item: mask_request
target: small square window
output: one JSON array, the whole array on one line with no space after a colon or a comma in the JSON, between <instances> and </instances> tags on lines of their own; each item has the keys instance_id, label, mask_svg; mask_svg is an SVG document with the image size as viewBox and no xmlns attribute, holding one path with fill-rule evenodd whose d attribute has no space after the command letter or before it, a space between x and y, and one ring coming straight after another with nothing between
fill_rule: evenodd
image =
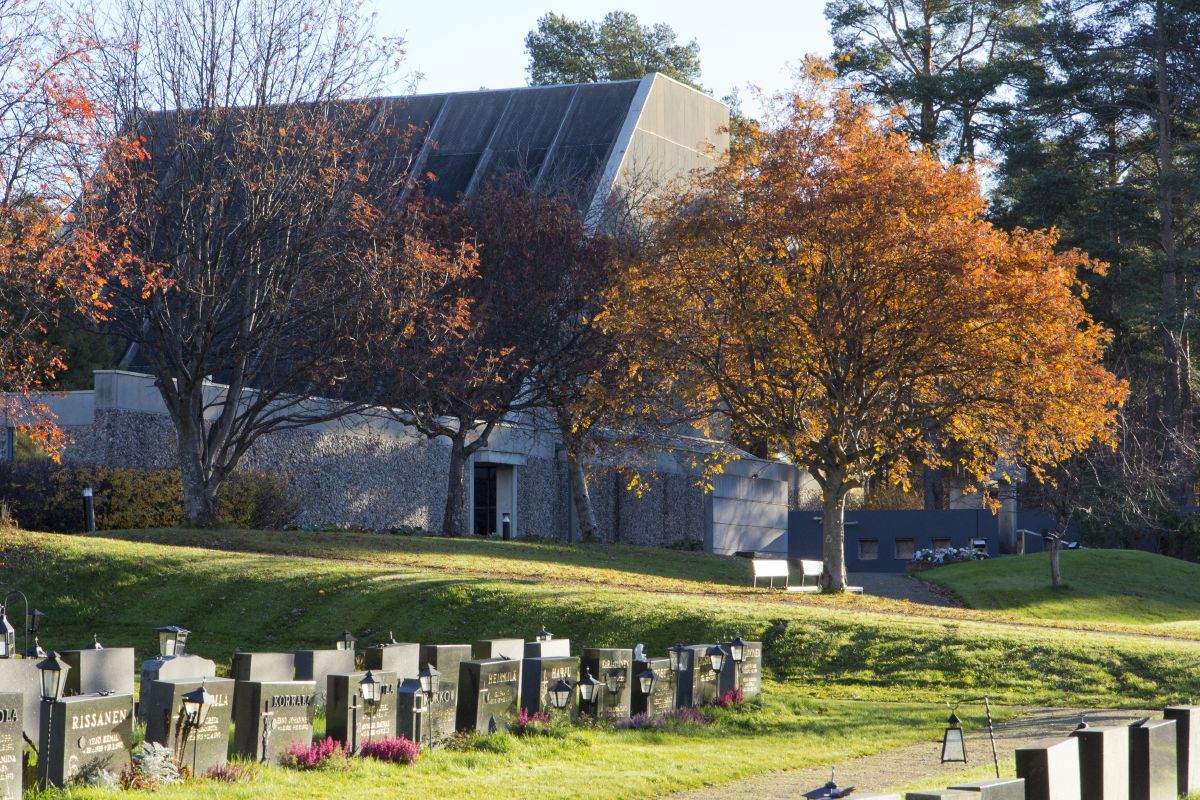
<instances>
[{"instance_id":1,"label":"small square window","mask_svg":"<svg viewBox=\"0 0 1200 800\"><path fill-rule=\"evenodd\" d=\"M935 538L933 541L933 549L950 549L952 546L952 541L948 538Z\"/></svg>"},{"instance_id":2,"label":"small square window","mask_svg":"<svg viewBox=\"0 0 1200 800\"><path fill-rule=\"evenodd\" d=\"M972 548L977 552L986 553L988 549L988 539L984 538L975 538L971 540Z\"/></svg>"},{"instance_id":3,"label":"small square window","mask_svg":"<svg viewBox=\"0 0 1200 800\"><path fill-rule=\"evenodd\" d=\"M860 560L878 560L878 540L874 539L858 539L858 556Z\"/></svg>"},{"instance_id":4,"label":"small square window","mask_svg":"<svg viewBox=\"0 0 1200 800\"><path fill-rule=\"evenodd\" d=\"M895 558L902 560L912 560L915 552L915 544L913 539L909 538L895 539Z\"/></svg>"}]
</instances>

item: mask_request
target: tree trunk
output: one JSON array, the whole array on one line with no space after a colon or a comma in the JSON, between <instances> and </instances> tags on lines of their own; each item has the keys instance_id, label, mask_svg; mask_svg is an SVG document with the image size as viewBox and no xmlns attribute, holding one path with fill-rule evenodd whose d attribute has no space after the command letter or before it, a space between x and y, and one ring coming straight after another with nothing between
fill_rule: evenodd
<instances>
[{"instance_id":1,"label":"tree trunk","mask_svg":"<svg viewBox=\"0 0 1200 800\"><path fill-rule=\"evenodd\" d=\"M1060 564L1061 540L1060 536L1056 533L1049 541L1050 551L1050 565L1052 585L1055 588L1063 586Z\"/></svg>"},{"instance_id":2,"label":"tree trunk","mask_svg":"<svg viewBox=\"0 0 1200 800\"><path fill-rule=\"evenodd\" d=\"M451 437L451 446L446 503L441 530L442 536L458 536L468 532L468 519L466 511L467 481L466 467L468 459L465 450L465 438L468 432L465 426L460 425L457 433Z\"/></svg>"},{"instance_id":3,"label":"tree trunk","mask_svg":"<svg viewBox=\"0 0 1200 800\"><path fill-rule=\"evenodd\" d=\"M839 472L831 471L827 474L823 489L822 536L823 540L823 571L821 579L822 592L839 593L845 591L847 580L845 565L845 539L844 516L846 490L844 477Z\"/></svg>"},{"instance_id":4,"label":"tree trunk","mask_svg":"<svg viewBox=\"0 0 1200 800\"><path fill-rule=\"evenodd\" d=\"M177 425L178 453L180 463L184 505L184 515L188 524L200 527L212 527L218 523L216 507L216 493L219 488L220 482L211 479L206 473L202 455L203 451L202 443L203 429L185 424Z\"/></svg>"},{"instance_id":5,"label":"tree trunk","mask_svg":"<svg viewBox=\"0 0 1200 800\"><path fill-rule=\"evenodd\" d=\"M593 542L598 540L598 522L590 494L586 473L578 458L568 448L567 453L568 470L572 488L572 492L575 512L578 520L581 542Z\"/></svg>"}]
</instances>

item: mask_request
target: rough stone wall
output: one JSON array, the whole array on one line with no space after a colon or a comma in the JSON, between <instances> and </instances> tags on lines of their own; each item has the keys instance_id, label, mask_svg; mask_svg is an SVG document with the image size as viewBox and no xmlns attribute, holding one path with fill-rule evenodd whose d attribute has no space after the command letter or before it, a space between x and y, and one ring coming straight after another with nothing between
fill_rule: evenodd
<instances>
[{"instance_id":1,"label":"rough stone wall","mask_svg":"<svg viewBox=\"0 0 1200 800\"><path fill-rule=\"evenodd\" d=\"M589 474L589 485L602 541L642 545L664 546L689 541L704 543L706 515L703 489L696 484L695 475L659 474L649 479L649 489L640 496L626 488L626 482L614 470L599 470Z\"/></svg>"},{"instance_id":2,"label":"rough stone wall","mask_svg":"<svg viewBox=\"0 0 1200 800\"><path fill-rule=\"evenodd\" d=\"M526 464L516 467L517 479L517 534L519 538L538 537L565 541L569 530L572 511L569 507L568 477L565 460L529 458Z\"/></svg>"}]
</instances>

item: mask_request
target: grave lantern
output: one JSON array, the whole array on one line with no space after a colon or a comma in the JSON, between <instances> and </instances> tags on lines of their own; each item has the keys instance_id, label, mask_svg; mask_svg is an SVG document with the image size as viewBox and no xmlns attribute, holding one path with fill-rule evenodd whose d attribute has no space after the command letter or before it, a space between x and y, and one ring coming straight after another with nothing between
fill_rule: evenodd
<instances>
[{"instance_id":1,"label":"grave lantern","mask_svg":"<svg viewBox=\"0 0 1200 800\"><path fill-rule=\"evenodd\" d=\"M427 663L422 665L419 671L419 680L422 692L427 695L431 695L439 690L440 684L440 672L431 664Z\"/></svg>"},{"instance_id":2,"label":"grave lantern","mask_svg":"<svg viewBox=\"0 0 1200 800\"><path fill-rule=\"evenodd\" d=\"M710 660L713 671L720 673L724 664L725 652L718 644L708 648L707 655Z\"/></svg>"},{"instance_id":3,"label":"grave lantern","mask_svg":"<svg viewBox=\"0 0 1200 800\"><path fill-rule=\"evenodd\" d=\"M658 679L656 674L653 669L648 668L640 673L639 672L638 678L642 694L648 696L653 694Z\"/></svg>"},{"instance_id":4,"label":"grave lantern","mask_svg":"<svg viewBox=\"0 0 1200 800\"><path fill-rule=\"evenodd\" d=\"M0 605L0 658L6 659L12 658L15 653L16 644L15 635L15 630L6 616L4 606Z\"/></svg>"},{"instance_id":5,"label":"grave lantern","mask_svg":"<svg viewBox=\"0 0 1200 800\"><path fill-rule=\"evenodd\" d=\"M672 672L679 672L686 669L686 665L684 657L687 651L681 643L677 643L676 645L668 650L669 667Z\"/></svg>"},{"instance_id":6,"label":"grave lantern","mask_svg":"<svg viewBox=\"0 0 1200 800\"><path fill-rule=\"evenodd\" d=\"M549 690L549 693L552 705L557 709L562 710L568 705L572 692L572 686L561 677Z\"/></svg>"},{"instance_id":7,"label":"grave lantern","mask_svg":"<svg viewBox=\"0 0 1200 800\"><path fill-rule=\"evenodd\" d=\"M729 643L729 656L735 664L740 664L744 659L746 643L742 640L740 634L735 636L734 640Z\"/></svg>"},{"instance_id":8,"label":"grave lantern","mask_svg":"<svg viewBox=\"0 0 1200 800\"><path fill-rule=\"evenodd\" d=\"M41 697L44 702L55 703L61 698L65 683L65 676L70 666L58 660L56 654L50 653L45 659L37 664L41 683Z\"/></svg>"},{"instance_id":9,"label":"grave lantern","mask_svg":"<svg viewBox=\"0 0 1200 800\"><path fill-rule=\"evenodd\" d=\"M187 629L172 625L156 628L160 641L160 656L165 658L170 657L181 656L185 654L187 640L190 633Z\"/></svg>"},{"instance_id":10,"label":"grave lantern","mask_svg":"<svg viewBox=\"0 0 1200 800\"><path fill-rule=\"evenodd\" d=\"M966 763L965 742L960 720L953 711L948 720L948 726L944 735L941 758L942 763L957 762Z\"/></svg>"},{"instance_id":11,"label":"grave lantern","mask_svg":"<svg viewBox=\"0 0 1200 800\"><path fill-rule=\"evenodd\" d=\"M36 607L27 612L27 630L31 636L37 633L40 628L41 621L47 615Z\"/></svg>"},{"instance_id":12,"label":"grave lantern","mask_svg":"<svg viewBox=\"0 0 1200 800\"><path fill-rule=\"evenodd\" d=\"M615 669L610 669L605 674L605 678L604 683L609 694L615 695L620 691L622 671Z\"/></svg>"},{"instance_id":13,"label":"grave lantern","mask_svg":"<svg viewBox=\"0 0 1200 800\"><path fill-rule=\"evenodd\" d=\"M347 630L345 630L336 638L336 650L343 651L353 650L357 639Z\"/></svg>"},{"instance_id":14,"label":"grave lantern","mask_svg":"<svg viewBox=\"0 0 1200 800\"><path fill-rule=\"evenodd\" d=\"M182 695L182 701L185 718L192 727L198 727L204 724L211 709L216 701L216 697L208 691L203 680L199 687Z\"/></svg>"},{"instance_id":15,"label":"grave lantern","mask_svg":"<svg viewBox=\"0 0 1200 800\"><path fill-rule=\"evenodd\" d=\"M553 639L553 634L546 630L545 626L543 624L535 636L535 640L539 642L545 642Z\"/></svg>"},{"instance_id":16,"label":"grave lantern","mask_svg":"<svg viewBox=\"0 0 1200 800\"><path fill-rule=\"evenodd\" d=\"M578 683L581 699L585 703L590 704L594 702L596 698L596 690L602 683L590 674L590 669L585 668L585 675Z\"/></svg>"},{"instance_id":17,"label":"grave lantern","mask_svg":"<svg viewBox=\"0 0 1200 800\"><path fill-rule=\"evenodd\" d=\"M374 677L371 671L368 671L359 684L359 690L366 706L369 710L373 710L380 702L380 695L381 685Z\"/></svg>"}]
</instances>

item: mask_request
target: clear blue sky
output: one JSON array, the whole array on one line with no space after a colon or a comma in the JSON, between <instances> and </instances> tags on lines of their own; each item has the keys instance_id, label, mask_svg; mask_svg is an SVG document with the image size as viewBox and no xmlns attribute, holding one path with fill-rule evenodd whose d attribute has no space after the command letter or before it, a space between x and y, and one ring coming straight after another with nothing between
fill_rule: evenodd
<instances>
[{"instance_id":1,"label":"clear blue sky","mask_svg":"<svg viewBox=\"0 0 1200 800\"><path fill-rule=\"evenodd\" d=\"M420 93L520 86L526 83L524 37L540 16L552 10L574 19L598 20L613 9L634 12L643 24L664 22L672 26L683 42L694 38L699 42L703 84L721 98L736 86L745 99L747 84L755 84L770 93L791 86L789 64L796 64L808 53L828 54L831 46L823 10L824 0L762 0L744 5L728 0L720 2L673 0L578 0L557 3L552 0L462 0L410 2L395 0L366 0L377 11L381 34L403 36L407 42L407 68L424 74L417 87Z\"/></svg>"}]
</instances>

